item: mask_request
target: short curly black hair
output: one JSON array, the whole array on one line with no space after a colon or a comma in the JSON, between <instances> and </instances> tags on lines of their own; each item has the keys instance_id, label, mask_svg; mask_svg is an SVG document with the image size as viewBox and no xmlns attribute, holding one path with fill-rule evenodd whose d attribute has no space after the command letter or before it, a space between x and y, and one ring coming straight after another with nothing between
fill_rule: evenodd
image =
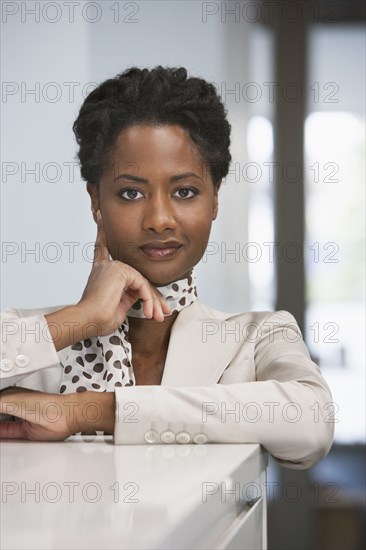
<instances>
[{"instance_id":1,"label":"short curly black hair","mask_svg":"<svg viewBox=\"0 0 366 550\"><path fill-rule=\"evenodd\" d=\"M108 163L108 158L121 131L135 124L159 125L164 124L178 125L185 129L196 146L207 167L215 186L219 187L222 179L227 175L231 159L229 148L231 127L227 119L227 111L216 91L215 86L201 78L191 77L187 78L187 70L183 67L163 67L159 65L152 69L132 67L110 79L103 82L87 96L73 125L73 129L79 148L77 155L80 162L82 178L98 188L100 178Z\"/></svg>"}]
</instances>

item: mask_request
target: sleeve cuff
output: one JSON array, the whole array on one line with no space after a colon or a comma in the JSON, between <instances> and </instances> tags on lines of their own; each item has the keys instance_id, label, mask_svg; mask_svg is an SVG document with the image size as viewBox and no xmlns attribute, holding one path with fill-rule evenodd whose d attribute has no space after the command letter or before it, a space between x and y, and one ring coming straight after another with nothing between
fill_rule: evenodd
<instances>
[{"instance_id":1,"label":"sleeve cuff","mask_svg":"<svg viewBox=\"0 0 366 550\"><path fill-rule=\"evenodd\" d=\"M28 317L5 319L1 322L2 328L2 343L1 341L2 355L0 365L0 390L13 385L32 373L39 370L53 366L58 365L60 361L49 330L47 321L42 314L39 314Z\"/></svg>"}]
</instances>

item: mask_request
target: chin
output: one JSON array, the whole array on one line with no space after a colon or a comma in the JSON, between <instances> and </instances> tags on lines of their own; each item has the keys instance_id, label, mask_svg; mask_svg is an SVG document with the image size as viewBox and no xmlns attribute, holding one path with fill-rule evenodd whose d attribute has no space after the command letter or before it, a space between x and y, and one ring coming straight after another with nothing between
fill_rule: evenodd
<instances>
[{"instance_id":1,"label":"chin","mask_svg":"<svg viewBox=\"0 0 366 550\"><path fill-rule=\"evenodd\" d=\"M164 261L159 261L155 262L141 257L136 257L122 258L118 257L114 258L132 267L142 274L153 286L164 286L182 278L192 272L193 266L174 258Z\"/></svg>"}]
</instances>

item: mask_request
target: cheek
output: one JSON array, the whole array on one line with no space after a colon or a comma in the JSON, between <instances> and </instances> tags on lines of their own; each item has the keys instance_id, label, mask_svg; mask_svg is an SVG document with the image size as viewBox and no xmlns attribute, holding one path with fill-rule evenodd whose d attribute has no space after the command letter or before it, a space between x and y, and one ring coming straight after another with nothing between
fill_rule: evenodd
<instances>
[{"instance_id":1,"label":"cheek","mask_svg":"<svg viewBox=\"0 0 366 550\"><path fill-rule=\"evenodd\" d=\"M196 218L197 219L192 219L189 225L189 234L190 246L204 253L202 249L207 245L211 231L212 223L211 216L212 214L208 212L202 213L201 211L201 215Z\"/></svg>"},{"instance_id":2,"label":"cheek","mask_svg":"<svg viewBox=\"0 0 366 550\"><path fill-rule=\"evenodd\" d=\"M212 217L213 213L212 208L210 204L205 204L204 207L191 212L188 219L193 230L200 234L204 234L210 232L211 227L212 223Z\"/></svg>"},{"instance_id":3,"label":"cheek","mask_svg":"<svg viewBox=\"0 0 366 550\"><path fill-rule=\"evenodd\" d=\"M112 217L113 221L105 225L105 232L107 245L113 260L117 259L122 260L122 258L126 259L126 253L128 256L129 243L134 242L134 236L131 224L127 224L121 219L116 216Z\"/></svg>"},{"instance_id":4,"label":"cheek","mask_svg":"<svg viewBox=\"0 0 366 550\"><path fill-rule=\"evenodd\" d=\"M107 213L108 219L108 234L111 240L126 241L135 234L139 224L138 216L136 212L129 211L129 209L124 209L118 208L118 203L108 209Z\"/></svg>"}]
</instances>

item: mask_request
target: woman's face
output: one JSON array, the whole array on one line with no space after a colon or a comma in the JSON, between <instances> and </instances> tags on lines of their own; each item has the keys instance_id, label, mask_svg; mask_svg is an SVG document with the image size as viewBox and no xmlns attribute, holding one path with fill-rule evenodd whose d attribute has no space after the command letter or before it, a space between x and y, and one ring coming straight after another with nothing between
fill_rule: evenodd
<instances>
[{"instance_id":1,"label":"woman's face","mask_svg":"<svg viewBox=\"0 0 366 550\"><path fill-rule=\"evenodd\" d=\"M139 124L122 131L117 139L110 165L102 175L98 190L88 182L87 189L91 197L94 211L101 210L104 228L111 257L132 266L156 286L164 285L189 275L192 269L200 260L208 243L212 220L216 219L218 208L218 197L206 164L202 161L195 145L191 142L184 129L177 125L150 126ZM174 241L174 251L169 246L168 241Z\"/></svg>"}]
</instances>

